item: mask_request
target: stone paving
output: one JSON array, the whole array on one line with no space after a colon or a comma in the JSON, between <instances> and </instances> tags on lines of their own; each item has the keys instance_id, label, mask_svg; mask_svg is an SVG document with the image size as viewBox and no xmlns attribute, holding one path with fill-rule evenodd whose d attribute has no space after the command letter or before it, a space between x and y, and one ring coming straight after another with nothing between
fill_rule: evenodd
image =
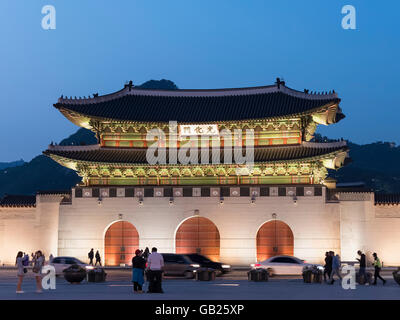
<instances>
[{"instance_id":1,"label":"stone paving","mask_svg":"<svg viewBox=\"0 0 400 320\"><path fill-rule=\"evenodd\" d=\"M229 275L222 277L218 277L215 281L207 282L177 278L168 278L163 281L164 294L133 294L129 270L109 270L107 282L101 283L89 283L85 281L80 284L70 284L61 277L57 277L56 290L45 290L40 294L36 293L33 273L28 273L24 280L23 286L24 294L16 294L16 281L15 270L0 270L0 300L21 299L39 299L43 300L64 299L88 299L92 300L113 299L123 300L127 299L140 300L236 300L264 300L295 299L308 300L343 299L347 300L358 299L373 299L396 300L400 299L400 287L393 279L390 273L386 272L384 276L388 281L384 287L381 282L376 286L357 286L355 290L344 290L337 280L334 285L320 284L306 284L298 277L280 277L272 278L267 282L249 282L246 278L246 271L235 271Z\"/></svg>"}]
</instances>

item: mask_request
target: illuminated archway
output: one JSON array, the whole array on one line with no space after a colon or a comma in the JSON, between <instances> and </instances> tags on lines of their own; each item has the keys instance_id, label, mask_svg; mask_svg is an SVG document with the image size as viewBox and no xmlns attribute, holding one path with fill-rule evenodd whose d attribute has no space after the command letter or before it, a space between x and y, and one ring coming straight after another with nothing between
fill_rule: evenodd
<instances>
[{"instance_id":1,"label":"illuminated archway","mask_svg":"<svg viewBox=\"0 0 400 320\"><path fill-rule=\"evenodd\" d=\"M105 236L105 265L112 266L117 266L121 264L130 264L135 251L139 246L139 235L135 227L130 223L126 221L119 221L112 224L107 230Z\"/></svg>"},{"instance_id":2,"label":"illuminated archway","mask_svg":"<svg viewBox=\"0 0 400 320\"><path fill-rule=\"evenodd\" d=\"M282 255L286 255L293 256L294 248L294 238L293 233L289 226L285 223L281 221L277 220L273 220L263 224L258 231L256 239L257 243L257 261L262 261L269 258L273 256Z\"/></svg>"},{"instance_id":3,"label":"illuminated archway","mask_svg":"<svg viewBox=\"0 0 400 320\"><path fill-rule=\"evenodd\" d=\"M212 221L203 217L193 217L184 221L179 227L176 233L176 253L188 254L189 253L199 253L215 261L219 261L220 255L220 237L218 229Z\"/></svg>"}]
</instances>

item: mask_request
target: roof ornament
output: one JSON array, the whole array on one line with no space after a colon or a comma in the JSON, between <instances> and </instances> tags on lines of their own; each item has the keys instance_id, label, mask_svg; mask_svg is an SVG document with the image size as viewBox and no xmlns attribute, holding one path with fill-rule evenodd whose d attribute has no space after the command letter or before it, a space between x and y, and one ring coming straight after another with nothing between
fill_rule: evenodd
<instances>
[{"instance_id":1,"label":"roof ornament","mask_svg":"<svg viewBox=\"0 0 400 320\"><path fill-rule=\"evenodd\" d=\"M125 89L127 86L130 92L133 86L133 82L131 79L126 85L125 83Z\"/></svg>"},{"instance_id":2,"label":"roof ornament","mask_svg":"<svg viewBox=\"0 0 400 320\"><path fill-rule=\"evenodd\" d=\"M281 80L278 76L278 78L276 78L276 82L275 82L279 90L280 86L281 85L285 86L285 81L281 81L284 79Z\"/></svg>"},{"instance_id":3,"label":"roof ornament","mask_svg":"<svg viewBox=\"0 0 400 320\"><path fill-rule=\"evenodd\" d=\"M63 95L61 95L60 99L63 99Z\"/></svg>"},{"instance_id":4,"label":"roof ornament","mask_svg":"<svg viewBox=\"0 0 400 320\"><path fill-rule=\"evenodd\" d=\"M309 93L309 89L304 89L304 93L307 94Z\"/></svg>"},{"instance_id":5,"label":"roof ornament","mask_svg":"<svg viewBox=\"0 0 400 320\"><path fill-rule=\"evenodd\" d=\"M94 93L93 96L94 98L98 97L98 93Z\"/></svg>"}]
</instances>

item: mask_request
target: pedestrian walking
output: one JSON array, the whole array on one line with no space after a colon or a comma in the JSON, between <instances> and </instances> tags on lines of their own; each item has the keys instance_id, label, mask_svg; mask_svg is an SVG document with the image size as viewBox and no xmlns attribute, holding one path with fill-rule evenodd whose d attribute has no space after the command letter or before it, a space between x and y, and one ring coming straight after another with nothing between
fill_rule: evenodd
<instances>
[{"instance_id":1,"label":"pedestrian walking","mask_svg":"<svg viewBox=\"0 0 400 320\"><path fill-rule=\"evenodd\" d=\"M146 266L146 261L141 255L141 250L137 249L135 252L135 257L132 258L132 273L133 291L136 293L143 293L142 288L144 281L144 270Z\"/></svg>"},{"instance_id":2,"label":"pedestrian walking","mask_svg":"<svg viewBox=\"0 0 400 320\"><path fill-rule=\"evenodd\" d=\"M329 280L330 276L332 263L332 259L329 253L330 252L326 252L324 262L325 260L324 270L323 277L324 275L324 280L326 283L327 279L326 277L327 275Z\"/></svg>"},{"instance_id":3,"label":"pedestrian walking","mask_svg":"<svg viewBox=\"0 0 400 320\"><path fill-rule=\"evenodd\" d=\"M95 265L96 266L98 262L100 266L102 266L101 262L101 258L98 250L97 249L95 256L96 260Z\"/></svg>"},{"instance_id":4,"label":"pedestrian walking","mask_svg":"<svg viewBox=\"0 0 400 320\"><path fill-rule=\"evenodd\" d=\"M89 251L88 255L89 261L89 265L93 265L94 254L94 250L93 248Z\"/></svg>"},{"instance_id":5,"label":"pedestrian walking","mask_svg":"<svg viewBox=\"0 0 400 320\"><path fill-rule=\"evenodd\" d=\"M38 250L35 255L33 261L33 267L32 271L35 273L36 285L37 290L36 291L37 293L41 293L42 292L41 275L42 268L44 264L44 257L41 251L39 250Z\"/></svg>"},{"instance_id":6,"label":"pedestrian walking","mask_svg":"<svg viewBox=\"0 0 400 320\"><path fill-rule=\"evenodd\" d=\"M361 257L356 259L359 261L359 273L360 283L361 281L361 277L363 277L365 286L366 285L369 285L368 278L366 271L366 257L364 253L363 254L361 250L358 250L357 254Z\"/></svg>"},{"instance_id":7,"label":"pedestrian walking","mask_svg":"<svg viewBox=\"0 0 400 320\"><path fill-rule=\"evenodd\" d=\"M162 275L164 264L164 260L162 256L162 255L157 252L157 248L153 247L152 252L149 256L147 260L148 268L148 273L149 285L148 292L153 293L163 293L161 281L162 281Z\"/></svg>"},{"instance_id":8,"label":"pedestrian walking","mask_svg":"<svg viewBox=\"0 0 400 320\"><path fill-rule=\"evenodd\" d=\"M381 277L380 273L382 266L381 262L376 253L373 253L374 260L373 265L375 269L374 276L374 281L373 285L377 285L377 280L378 278L382 280L383 281L383 285L385 285L386 281L386 280Z\"/></svg>"},{"instance_id":9,"label":"pedestrian walking","mask_svg":"<svg viewBox=\"0 0 400 320\"><path fill-rule=\"evenodd\" d=\"M49 259L49 263L51 263L53 259L54 258L52 254L50 254Z\"/></svg>"},{"instance_id":10,"label":"pedestrian walking","mask_svg":"<svg viewBox=\"0 0 400 320\"><path fill-rule=\"evenodd\" d=\"M23 264L23 252L19 251L17 254L16 259L17 272L18 280L16 292L18 294L24 293L24 291L22 291L22 284L24 276L26 272L26 269Z\"/></svg>"},{"instance_id":11,"label":"pedestrian walking","mask_svg":"<svg viewBox=\"0 0 400 320\"><path fill-rule=\"evenodd\" d=\"M334 275L336 274L341 281L342 279L340 272L341 262L339 254L335 254L337 255L335 256L333 256L332 263L332 270L330 278L331 284L335 283L334 282ZM332 254L334 255L334 253Z\"/></svg>"}]
</instances>

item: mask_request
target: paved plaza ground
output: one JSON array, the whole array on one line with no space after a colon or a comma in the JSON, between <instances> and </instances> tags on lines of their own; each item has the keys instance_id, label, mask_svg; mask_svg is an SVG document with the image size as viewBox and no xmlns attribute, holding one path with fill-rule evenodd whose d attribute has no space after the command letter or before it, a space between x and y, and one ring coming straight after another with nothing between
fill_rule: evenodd
<instances>
[{"instance_id":1,"label":"paved plaza ground","mask_svg":"<svg viewBox=\"0 0 400 320\"><path fill-rule=\"evenodd\" d=\"M203 282L178 278L166 278L163 282L164 294L133 294L130 279L130 270L107 270L107 281L103 283L89 283L85 281L80 284L70 284L61 277L57 277L56 290L45 290L40 294L36 293L34 280L32 272L28 272L23 284L24 294L16 294L16 270L11 269L5 270L0 270L0 300L29 299L51 300L66 299L79 299L101 300L105 299L130 300L227 300L277 300L281 299L322 300L329 299L338 300L369 299L376 300L385 299L396 300L400 299L400 286L393 280L390 270L383 273L384 278L388 280L384 287L381 282L376 286L357 286L355 290L344 290L337 280L334 285L320 284L305 284L300 277L275 277L266 282L248 282L245 270L238 270L210 282Z\"/></svg>"}]
</instances>

